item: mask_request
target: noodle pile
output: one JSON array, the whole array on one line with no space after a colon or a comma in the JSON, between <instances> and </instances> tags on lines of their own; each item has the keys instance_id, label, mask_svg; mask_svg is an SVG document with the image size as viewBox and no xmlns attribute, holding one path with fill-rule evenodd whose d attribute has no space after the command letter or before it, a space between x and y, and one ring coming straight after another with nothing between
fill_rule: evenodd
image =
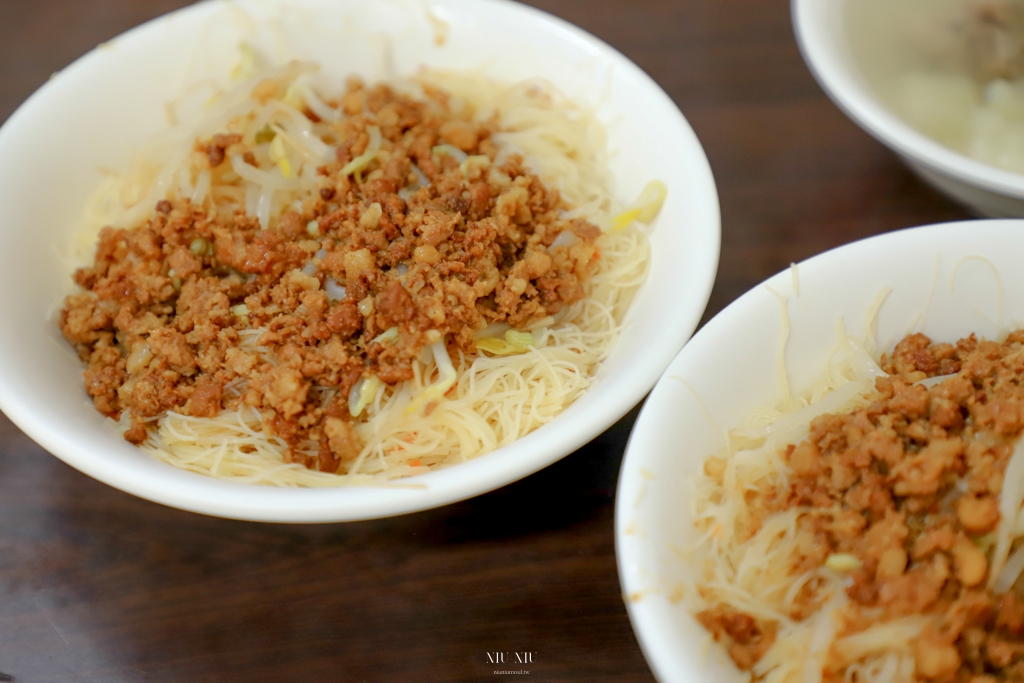
<instances>
[{"instance_id":1,"label":"noodle pile","mask_svg":"<svg viewBox=\"0 0 1024 683\"><path fill-rule=\"evenodd\" d=\"M879 367L867 351L848 338L841 323L838 342L822 375L807 391L756 412L747 426L729 432L726 450L706 460L703 474L694 478L693 512L699 536L685 555L695 571L685 598L700 622L727 645L733 661L755 679L776 683L947 681L1017 680L1024 651L1024 608L1020 579L1024 569L1024 446L1020 438L1023 422L1010 417L1019 398L1024 332L1009 332L998 343L967 337L954 344L934 344L922 335L909 335ZM864 462L859 471L843 471L843 462ZM898 440L910 434L905 451ZM889 410L899 402L904 414Z\"/></svg>"},{"instance_id":2,"label":"noodle pile","mask_svg":"<svg viewBox=\"0 0 1024 683\"><path fill-rule=\"evenodd\" d=\"M846 576L821 566L795 576L790 572L802 555L798 525L801 509L792 509L763 520L763 511L747 505L746 491L788 486L788 466L781 453L785 446L806 437L813 418L864 404L862 396L872 390L874 377L884 374L867 352L850 339L840 325L837 361L829 363L816 383L798 396L786 396L777 406L758 409L746 427L730 431L727 451L713 457L705 467L705 475L694 479L693 515L700 534L690 557L697 570L696 591L687 591L691 611L698 612L723 603L753 617L779 623L774 643L754 666L752 675L773 683L821 681L824 657L832 645L837 626L832 615L847 603L843 589ZM792 618L808 586L818 597L815 614L803 620Z\"/></svg>"},{"instance_id":3,"label":"noodle pile","mask_svg":"<svg viewBox=\"0 0 1024 683\"><path fill-rule=\"evenodd\" d=\"M550 84L538 80L508 86L476 74L425 72L391 87L422 99L432 87L448 92L452 109L462 108L480 121L496 118L501 131L491 136L502 156L521 154L527 167L573 207L563 218L584 218L604 229L597 243L600 257L581 301L535 323L524 338L502 324L477 333L482 348L512 348L510 355L448 354L440 341L413 366L414 379L394 385L364 381L354 389L349 406L357 404L365 419L353 425L364 447L341 475L314 471L282 458L289 445L263 425L268 416L247 405L212 417L194 417L170 411L155 418L141 449L153 456L181 468L225 479L278 486L330 486L381 483L458 463L509 444L555 418L593 384L596 368L614 348L623 315L645 278L650 253L646 235L635 221L650 222L664 198L664 186L655 182L641 199L623 212L611 196L603 130L593 113L566 100ZM244 46L234 85L216 94L196 112L186 112L185 98L167 108L173 123L186 119L137 155L126 174L109 174L89 202L76 247L78 261L89 251L101 226L130 227L146 219L159 201L189 198L192 205L226 216L241 208L267 230L282 212L298 206L315 186L317 167L332 160L337 139L333 125L343 118L342 110L314 86L317 65L295 62L273 70L260 69L258 56ZM273 142L260 146L253 159L227 158L238 180L228 183L214 183L194 145L241 121L246 140L273 130ZM367 152L351 162L354 176L381 144L372 135ZM260 354L257 342L262 330L247 330L241 346ZM273 81L284 97L260 97L261 86ZM333 388L314 387L323 405L335 397ZM243 396L245 381L225 387L226 395ZM131 426L125 410L119 424L122 433ZM298 447L315 456L315 443Z\"/></svg>"}]
</instances>

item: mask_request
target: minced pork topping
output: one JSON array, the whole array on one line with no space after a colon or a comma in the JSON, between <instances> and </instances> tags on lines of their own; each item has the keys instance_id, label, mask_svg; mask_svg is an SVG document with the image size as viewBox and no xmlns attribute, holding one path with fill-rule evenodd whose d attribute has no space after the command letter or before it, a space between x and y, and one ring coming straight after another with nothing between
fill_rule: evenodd
<instances>
[{"instance_id":1,"label":"minced pork topping","mask_svg":"<svg viewBox=\"0 0 1024 683\"><path fill-rule=\"evenodd\" d=\"M919 333L903 339L882 366L891 376L879 378L866 406L848 412L822 416L812 422L808 439L788 447L785 455L791 469L788 488L770 488L749 493L749 505L765 517L798 506L810 512L800 517L800 559L793 576L826 564L829 558L843 558L851 577L846 592L851 602L837 637L865 630L871 626L914 614L932 617L924 633L913 646L917 678L960 682L1024 681L1024 599L1016 587L1000 595L987 588L994 531L1000 520L999 503L1005 467L1024 428L1024 331L1016 331L1003 342L979 341L972 335L955 343L934 343ZM719 604L697 615L706 628L726 644L734 661L742 669L751 669L774 642L776 625ZM798 600L792 618L803 619L822 605ZM705 465L705 474L720 478L725 468L721 458L712 458ZM842 671L825 670L825 680L843 680ZM935 376L948 376L930 387L917 382Z\"/></svg>"},{"instance_id":2,"label":"minced pork topping","mask_svg":"<svg viewBox=\"0 0 1024 683\"><path fill-rule=\"evenodd\" d=\"M381 85L370 88L352 80L338 104L345 112L335 161L319 168L316 190L261 229L258 219L239 210L230 215L183 200L158 202L149 220L129 229L103 228L92 265L75 271L74 280L83 290L66 298L59 327L86 364L85 387L99 411L116 419L127 410L132 422L124 437L135 444L144 441L153 418L169 410L205 418L244 404L265 412L265 425L291 445L288 457L313 469L335 473L361 450L346 400L359 379L375 376L390 386L410 379L425 346L444 340L450 349L475 354L474 333L494 322L522 329L578 300L597 257L598 228L585 220L560 218L571 206L526 169L519 154L500 159L491 137L498 129L496 121L480 123L453 112L444 93L427 88L430 106ZM193 161L213 173L214 184L232 182L230 157L240 156L255 166L252 146L260 142L227 132L196 142ZM351 162L363 156L378 130L382 143L370 162L353 172ZM319 456L302 455L295 446L307 442L320 443ZM321 388L337 390L324 406Z\"/></svg>"}]
</instances>

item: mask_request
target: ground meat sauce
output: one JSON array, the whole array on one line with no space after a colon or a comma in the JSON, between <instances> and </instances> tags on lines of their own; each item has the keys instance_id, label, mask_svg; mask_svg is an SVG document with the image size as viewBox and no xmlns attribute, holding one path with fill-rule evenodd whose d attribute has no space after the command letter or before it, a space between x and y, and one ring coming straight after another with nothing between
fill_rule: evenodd
<instances>
[{"instance_id":1,"label":"ground meat sauce","mask_svg":"<svg viewBox=\"0 0 1024 683\"><path fill-rule=\"evenodd\" d=\"M838 636L859 632L871 625L910 615L933 615L932 624L914 646L917 677L937 681L1024 681L1024 599L1015 588L1000 596L986 589L992 533L1000 520L999 503L1005 467L1024 426L1024 331L1017 331L1001 343L977 340L973 335L954 344L933 344L921 333L906 337L881 364L891 376L878 379L868 405L845 414L825 415L813 421L808 439L787 449L786 457L792 470L788 489L751 492L748 504L769 514L799 506L811 512L801 517L803 566L794 567L794 575L823 565L833 553L852 555L860 562L846 591L853 607ZM773 643L775 626L720 604L697 615L699 620L716 638L725 642L736 665L749 670ZM721 476L722 461L714 457L704 468L709 476ZM915 382L939 375L953 375L930 388ZM842 680L842 672L826 671L826 679Z\"/></svg>"},{"instance_id":2,"label":"ground meat sauce","mask_svg":"<svg viewBox=\"0 0 1024 683\"><path fill-rule=\"evenodd\" d=\"M135 444L144 441L153 419L169 410L206 418L243 404L263 411L265 426L292 445L287 457L312 469L336 472L361 449L346 400L357 381L375 375L390 386L409 379L425 346L445 339L450 349L475 353L474 332L496 321L521 329L582 298L583 285L597 259L598 227L580 219L562 220L567 202L525 169L522 157L513 154L497 164L496 122L480 123L452 112L443 93L427 89L432 105L395 93L384 85L370 89L353 80L339 104L345 112L334 162L319 168L317 187L296 207L271 220L267 230L243 211L224 216L182 200L160 200L149 219L132 229L103 228L92 265L75 271L74 280L84 290L66 298L59 326L87 365L85 387L100 412L115 418L127 410L132 422L124 437ZM229 158L238 154L252 163L253 154L239 135L224 134L196 142L195 151L213 175L233 173ZM373 125L382 135L381 150L367 168L344 176L341 169L368 150ZM297 443L320 443L319 458L297 452ZM336 389L336 399L323 406L318 387ZM421 186L414 164L430 183ZM574 236L551 245L566 230Z\"/></svg>"}]
</instances>

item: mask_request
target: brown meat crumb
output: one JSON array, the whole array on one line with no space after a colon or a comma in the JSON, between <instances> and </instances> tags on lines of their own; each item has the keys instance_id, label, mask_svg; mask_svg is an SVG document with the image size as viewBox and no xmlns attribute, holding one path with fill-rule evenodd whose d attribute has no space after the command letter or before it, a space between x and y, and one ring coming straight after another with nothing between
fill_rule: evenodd
<instances>
[{"instance_id":1,"label":"brown meat crumb","mask_svg":"<svg viewBox=\"0 0 1024 683\"><path fill-rule=\"evenodd\" d=\"M773 624L760 623L748 615L720 606L700 612L696 616L699 622L711 632L716 641L726 641L729 653L739 668L743 670L750 670L775 641L775 628Z\"/></svg>"}]
</instances>

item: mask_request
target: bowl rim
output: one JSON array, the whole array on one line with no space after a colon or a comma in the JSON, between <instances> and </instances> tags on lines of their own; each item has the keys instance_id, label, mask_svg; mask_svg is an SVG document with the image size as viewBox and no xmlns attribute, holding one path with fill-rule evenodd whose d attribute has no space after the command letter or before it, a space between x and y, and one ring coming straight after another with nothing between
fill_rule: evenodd
<instances>
[{"instance_id":1,"label":"bowl rim","mask_svg":"<svg viewBox=\"0 0 1024 683\"><path fill-rule=\"evenodd\" d=\"M825 12L842 12L851 0L835 3L823 3L818 0L791 0L791 18L797 44L806 65L821 88L837 107L864 131L900 155L931 170L960 180L966 183L1014 197L1024 198L1024 175L987 164L955 151L926 136L904 122L883 105L864 83L858 73L836 53L839 47L848 45L845 34L837 35L822 26ZM843 26L844 22L839 21L832 24Z\"/></svg>"},{"instance_id":2,"label":"bowl rim","mask_svg":"<svg viewBox=\"0 0 1024 683\"><path fill-rule=\"evenodd\" d=\"M86 444L76 442L73 433L51 429L48 422L22 406L16 395L0 380L0 408L9 419L46 450L78 470L113 487L151 501L202 514L243 520L288 523L326 523L382 518L439 507L491 491L529 475L565 457L592 440L633 408L654 385L666 366L693 333L706 308L717 273L721 244L721 216L718 192L705 151L677 105L649 75L614 48L575 25L536 8L506 0L444 0L464 12L496 11L525 18L596 54L644 88L660 105L693 153L686 167L694 183L701 188L704 218L699 224L695 215L691 217L707 247L687 299L691 302L680 317L678 338L664 348L663 358L647 358L629 388L594 406L592 413L576 418L575 430L549 429L557 420L519 439L515 443L459 465L402 480L402 484L425 484L425 492L408 487L349 486L309 489L274 488L219 480L179 470L140 480L112 468ZM78 71L88 69L102 57L99 46L76 59L24 101L0 129L0 147L66 78L73 78ZM156 17L111 39L118 42L143 40L165 22L189 13L201 16L221 4L218 0L209 0ZM492 457L511 447L520 450L517 459L494 462ZM170 484L179 474L194 477L186 488Z\"/></svg>"},{"instance_id":3,"label":"bowl rim","mask_svg":"<svg viewBox=\"0 0 1024 683\"><path fill-rule=\"evenodd\" d=\"M630 595L644 590L645 586L636 583L636 575L627 565L636 561L642 546L631 542L628 531L631 521L626 501L628 492L636 490L638 481L644 478L639 469L651 466L646 462L637 462L648 454L654 427L648 425L656 406L665 402L660 396L666 392L672 375L680 374L680 366L693 365L689 355L698 353L706 338L712 340L743 328L735 323L758 304L765 291L780 280L787 281L792 277L791 266L777 272L751 287L716 314L698 330L673 360L651 392L640 412L626 445L615 493L614 537L617 568L622 596L634 633L649 666L659 683L679 683L692 680L688 672L679 673L664 651L673 647L673 643L659 627L654 611L661 608L661 603L630 600ZM795 264L798 269L814 265L827 266L829 262L838 259L848 261L856 252L879 251L876 245L887 245L886 251L900 253L895 247L904 242L934 241L937 231L960 235L976 235L977 231L1008 232L1024 237L1024 218L976 218L941 222L909 227L869 236L837 246L809 257Z\"/></svg>"}]
</instances>

